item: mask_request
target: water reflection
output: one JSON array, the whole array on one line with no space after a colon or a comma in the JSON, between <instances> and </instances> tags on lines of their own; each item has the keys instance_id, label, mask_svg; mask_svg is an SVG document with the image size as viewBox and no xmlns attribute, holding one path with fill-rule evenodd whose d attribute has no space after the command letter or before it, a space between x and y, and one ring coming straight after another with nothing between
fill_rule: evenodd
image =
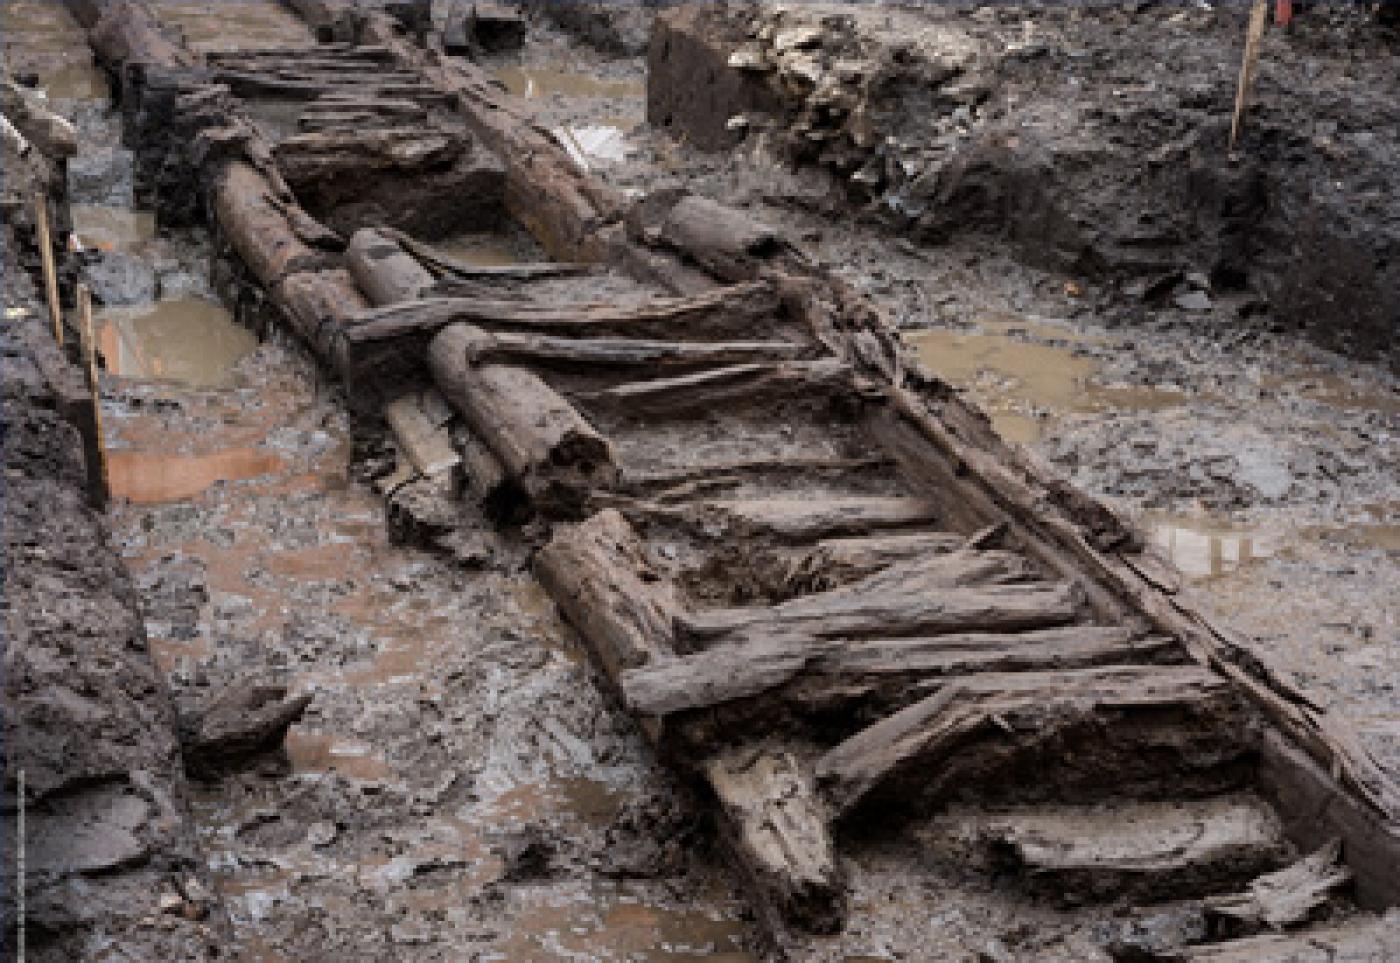
<instances>
[{"instance_id":1,"label":"water reflection","mask_svg":"<svg viewBox=\"0 0 1400 963\"><path fill-rule=\"evenodd\" d=\"M1196 579L1218 578L1235 572L1249 563L1273 557L1277 549L1276 538L1270 534L1208 520L1161 517L1147 519L1151 541L1183 574Z\"/></svg>"},{"instance_id":2,"label":"water reflection","mask_svg":"<svg viewBox=\"0 0 1400 963\"><path fill-rule=\"evenodd\" d=\"M1103 386L1092 381L1100 366L1095 359L1075 354L1071 348L1019 340L1004 333L969 332L939 329L905 335L921 362L936 374L964 390L988 413L996 430L1009 442L1030 443L1043 438L1049 418L1067 413L1112 410L1156 410L1183 404L1189 399L1185 393L1149 388ZM1028 329L1042 337L1048 333L1029 324L1000 321L992 324L1006 331ZM1058 340L1085 340L1057 330L1052 335Z\"/></svg>"},{"instance_id":3,"label":"water reflection","mask_svg":"<svg viewBox=\"0 0 1400 963\"><path fill-rule=\"evenodd\" d=\"M74 204L70 208L74 232L85 248L110 251L115 250L132 250L156 237L156 223L154 212L104 205Z\"/></svg>"},{"instance_id":4,"label":"water reflection","mask_svg":"<svg viewBox=\"0 0 1400 963\"><path fill-rule=\"evenodd\" d=\"M98 345L108 370L122 376L176 381L199 386L218 386L230 384L233 366L258 346L253 332L237 324L226 309L214 302L196 298L180 298L134 307L107 307L99 313Z\"/></svg>"}]
</instances>

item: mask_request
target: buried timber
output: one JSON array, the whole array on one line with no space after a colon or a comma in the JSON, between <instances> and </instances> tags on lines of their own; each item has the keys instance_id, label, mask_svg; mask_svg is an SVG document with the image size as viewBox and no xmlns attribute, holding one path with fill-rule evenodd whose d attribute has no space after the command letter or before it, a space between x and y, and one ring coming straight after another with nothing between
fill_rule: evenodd
<instances>
[{"instance_id":1,"label":"buried timber","mask_svg":"<svg viewBox=\"0 0 1400 963\"><path fill-rule=\"evenodd\" d=\"M176 358L180 339L150 327L165 354L119 344L122 316L110 315L106 407L113 460L113 535L141 596L145 642L170 687L190 790L187 817L234 950L266 958L1022 958L1109 959L1246 958L1258 941L1320 943L1383 956L1396 946L1397 789L1348 728L1271 670L1252 645L1196 611L1159 543L998 436L986 418L907 350L879 303L803 249L795 233L681 185L624 194L471 59L444 53L409 4L393 15L344 0L242 10L248 41L200 31L208 14L117 0L73 4L106 68L123 80L122 126L161 229L208 231L211 291L264 340L176 383L119 356ZM1030 387L1015 403L1083 416L1181 406L1175 394L1093 388L1096 365L1061 349L931 337L923 347L934 364L970 347L967 378L1004 362Z\"/></svg>"}]
</instances>

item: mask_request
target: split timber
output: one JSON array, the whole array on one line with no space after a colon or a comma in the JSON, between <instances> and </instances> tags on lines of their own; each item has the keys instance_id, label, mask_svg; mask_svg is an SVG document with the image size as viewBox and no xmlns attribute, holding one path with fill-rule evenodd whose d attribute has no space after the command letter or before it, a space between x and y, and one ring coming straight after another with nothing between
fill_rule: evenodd
<instances>
[{"instance_id":1,"label":"split timber","mask_svg":"<svg viewBox=\"0 0 1400 963\"><path fill-rule=\"evenodd\" d=\"M1173 574L1113 513L1002 443L979 412L913 362L877 308L743 212L673 189L630 203L587 173L477 66L407 37L394 19L346 0L289 0L324 43L209 64L168 37L142 0L71 0L99 55L118 78L131 133L170 195L197 194L239 270L238 298L290 327L346 386L358 409L387 416L419 474L451 465L502 520L533 515L552 528L535 571L650 737L707 790L777 945L842 927L848 910L839 849L845 831L878 813L885 824L957 797L1057 806L1168 795L1213 799L1248 788L1266 799L1288 845L1264 833L1239 864L1257 868L1339 838L1359 903L1378 909L1400 903L1400 793L1345 727L1272 671L1246 642L1181 601ZM444 118L500 163L503 208L559 260L629 277L651 294L626 304L536 295L533 283L577 270L463 272L397 231L362 231L347 240L306 211L278 159L288 155L248 114L259 97L305 101L304 131L354 127L365 158L390 166L429 148L401 133L404 119Z\"/></svg>"}]
</instances>

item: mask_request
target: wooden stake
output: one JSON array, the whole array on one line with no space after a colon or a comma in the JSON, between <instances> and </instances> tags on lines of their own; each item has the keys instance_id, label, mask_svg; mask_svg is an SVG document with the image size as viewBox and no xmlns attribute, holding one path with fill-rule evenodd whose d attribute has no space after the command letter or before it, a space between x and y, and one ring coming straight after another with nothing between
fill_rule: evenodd
<instances>
[{"instance_id":1,"label":"wooden stake","mask_svg":"<svg viewBox=\"0 0 1400 963\"><path fill-rule=\"evenodd\" d=\"M41 193L35 195L36 223L38 233L47 298L52 319L56 341L61 348L64 343L63 324L56 270L53 254L50 228L48 215L47 198Z\"/></svg>"},{"instance_id":2,"label":"wooden stake","mask_svg":"<svg viewBox=\"0 0 1400 963\"><path fill-rule=\"evenodd\" d=\"M1239 78L1229 145L1229 151L1233 154L1242 128L1244 111L1254 84L1262 42L1268 19L1268 0L1255 0L1248 23L1245 46Z\"/></svg>"},{"instance_id":3,"label":"wooden stake","mask_svg":"<svg viewBox=\"0 0 1400 963\"><path fill-rule=\"evenodd\" d=\"M97 367L91 293L86 285L80 284L77 290L81 343L86 377L91 395L93 441L87 446L93 463L89 464L89 486L93 501L105 505L110 493L108 466L101 412L99 371Z\"/></svg>"}]
</instances>

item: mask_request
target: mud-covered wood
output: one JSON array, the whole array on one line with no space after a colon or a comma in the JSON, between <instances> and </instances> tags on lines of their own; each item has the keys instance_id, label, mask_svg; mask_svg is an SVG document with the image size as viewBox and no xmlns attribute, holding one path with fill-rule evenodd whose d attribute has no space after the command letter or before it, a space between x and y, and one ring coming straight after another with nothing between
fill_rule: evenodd
<instances>
[{"instance_id":1,"label":"mud-covered wood","mask_svg":"<svg viewBox=\"0 0 1400 963\"><path fill-rule=\"evenodd\" d=\"M72 5L76 17L88 30L89 42L103 61L114 64L150 64L174 67L194 67L197 62L196 56L161 30L156 16L148 4L139 0L80 0Z\"/></svg>"},{"instance_id":2,"label":"mud-covered wood","mask_svg":"<svg viewBox=\"0 0 1400 963\"><path fill-rule=\"evenodd\" d=\"M433 283L433 275L425 268L395 240L384 232L370 228L362 228L352 236L346 252L346 262L358 285L373 304L379 306L416 301Z\"/></svg>"},{"instance_id":3,"label":"mud-covered wood","mask_svg":"<svg viewBox=\"0 0 1400 963\"><path fill-rule=\"evenodd\" d=\"M739 749L707 761L701 769L720 803L721 811L730 828L730 845L767 910L785 923L816 933L839 933L846 916L846 882L838 864L827 824L825 809L813 789L809 769L789 752Z\"/></svg>"},{"instance_id":4,"label":"mud-covered wood","mask_svg":"<svg viewBox=\"0 0 1400 963\"><path fill-rule=\"evenodd\" d=\"M626 368L639 367L658 369L793 359L809 350L803 345L778 341L688 342L613 337L571 338L529 333L503 331L492 333L472 350L470 359L473 364L501 362L551 368L593 370L604 368Z\"/></svg>"},{"instance_id":5,"label":"mud-covered wood","mask_svg":"<svg viewBox=\"0 0 1400 963\"><path fill-rule=\"evenodd\" d=\"M824 591L865 577L895 563L959 550L966 542L962 536L939 532L921 532L909 534L884 534L823 540L813 548L801 551L790 558L783 586L784 594L795 595Z\"/></svg>"},{"instance_id":6,"label":"mud-covered wood","mask_svg":"<svg viewBox=\"0 0 1400 963\"><path fill-rule=\"evenodd\" d=\"M776 606L702 610L681 616L678 626L683 637L704 645L737 633L752 633L763 628L787 632L803 632L819 638L894 636L945 632L1032 629L1066 624L1078 618L1082 599L1073 586L1005 586L941 589L937 586L912 583L899 587L864 593L828 593L800 598Z\"/></svg>"},{"instance_id":7,"label":"mud-covered wood","mask_svg":"<svg viewBox=\"0 0 1400 963\"><path fill-rule=\"evenodd\" d=\"M1161 960L1200 963L1339 963L1375 963L1400 959L1400 927L1392 914L1384 918L1360 918L1325 927L1314 927L1295 933L1270 934L1187 948L1161 955Z\"/></svg>"},{"instance_id":8,"label":"mud-covered wood","mask_svg":"<svg viewBox=\"0 0 1400 963\"><path fill-rule=\"evenodd\" d=\"M468 150L468 142L462 134L421 126L384 128L376 126L357 130L342 130L301 133L284 138L277 143L274 154L279 167L289 182L295 185L306 184L330 178L353 176L362 177L394 172L415 172L449 165L463 156Z\"/></svg>"},{"instance_id":9,"label":"mud-covered wood","mask_svg":"<svg viewBox=\"0 0 1400 963\"><path fill-rule=\"evenodd\" d=\"M571 404L531 371L507 365L471 363L472 348L491 336L469 325L453 325L438 333L429 347L429 365L439 390L498 459L510 477L520 484L541 507L572 502L592 488L612 485L618 477L611 446Z\"/></svg>"},{"instance_id":10,"label":"mud-covered wood","mask_svg":"<svg viewBox=\"0 0 1400 963\"><path fill-rule=\"evenodd\" d=\"M1280 870L1263 875L1252 881L1244 891L1210 897L1205 902L1205 910L1214 930L1234 936L1248 935L1269 929L1279 930L1307 922L1342 888L1352 881L1352 873L1341 861L1342 849L1340 839L1335 839L1313 853Z\"/></svg>"},{"instance_id":11,"label":"mud-covered wood","mask_svg":"<svg viewBox=\"0 0 1400 963\"><path fill-rule=\"evenodd\" d=\"M419 393L413 393L397 399L385 407L384 416L400 449L419 473L430 477L446 472L460 463L461 457L453 447L448 428L431 417L424 407Z\"/></svg>"},{"instance_id":12,"label":"mud-covered wood","mask_svg":"<svg viewBox=\"0 0 1400 963\"><path fill-rule=\"evenodd\" d=\"M828 801L838 813L851 810L877 788L893 782L921 781L919 774L947 768L947 758L978 736L1000 740L1013 747L1022 742L1029 744L1052 738L1057 730L1088 722L1112 727L1120 715L1174 710L1207 719L1216 704L1227 700L1232 688L1218 675L1197 666L1149 666L1099 668L1066 672L986 674L965 678L857 733L829 751L815 766L819 782ZM1155 769L1163 769L1170 760L1162 754L1147 763ZM1127 772L1100 775L1115 784L1124 782Z\"/></svg>"},{"instance_id":13,"label":"mud-covered wood","mask_svg":"<svg viewBox=\"0 0 1400 963\"><path fill-rule=\"evenodd\" d=\"M847 458L818 455L796 455L749 458L719 461L706 461L666 470L626 473L619 486L620 491L641 495L653 494L661 500L689 482L782 476L839 477L877 471L891 466L889 461L878 456Z\"/></svg>"},{"instance_id":14,"label":"mud-covered wood","mask_svg":"<svg viewBox=\"0 0 1400 963\"><path fill-rule=\"evenodd\" d=\"M707 198L681 191L660 191L652 194L628 214L628 229L633 235L649 244L682 252L719 278L732 282L753 279L757 272L759 263L794 250L781 234L746 213Z\"/></svg>"},{"instance_id":15,"label":"mud-covered wood","mask_svg":"<svg viewBox=\"0 0 1400 963\"><path fill-rule=\"evenodd\" d=\"M659 576L635 531L619 513L605 510L576 525L557 526L549 543L536 555L534 573L614 681L619 680L624 670L673 657L674 617L681 607L671 583Z\"/></svg>"},{"instance_id":16,"label":"mud-covered wood","mask_svg":"<svg viewBox=\"0 0 1400 963\"><path fill-rule=\"evenodd\" d=\"M469 323L495 330L518 330L563 335L612 335L668 337L698 340L704 338L751 337L757 332L771 330L779 307L776 292L767 284L744 284L686 298L660 298L633 305L598 302L571 303L450 298L431 298L416 304L392 306L363 315L350 330L350 338L358 344L431 334L451 323Z\"/></svg>"},{"instance_id":17,"label":"mud-covered wood","mask_svg":"<svg viewBox=\"0 0 1400 963\"><path fill-rule=\"evenodd\" d=\"M619 499L616 507L635 519L676 524L706 538L768 537L780 542L797 544L841 536L850 536L929 525L938 520L938 509L931 501L893 496L859 496L808 498L775 496L749 499L714 500L684 505L670 505L635 499Z\"/></svg>"},{"instance_id":18,"label":"mud-covered wood","mask_svg":"<svg viewBox=\"0 0 1400 963\"><path fill-rule=\"evenodd\" d=\"M74 156L78 152L77 131L71 122L48 109L34 94L13 81L9 76L0 74L0 113L45 156L54 159Z\"/></svg>"},{"instance_id":19,"label":"mud-covered wood","mask_svg":"<svg viewBox=\"0 0 1400 963\"><path fill-rule=\"evenodd\" d=\"M1158 637L1136 640L1128 630L1114 627L1077 626L1009 633L963 633L929 637L865 640L832 640L805 633L756 630L748 637L711 647L670 662L628 671L621 682L625 701L634 712L657 716L716 706L765 693L794 708L825 711L856 704L889 708L913 702L961 677L990 672L1045 672L1118 664L1147 664L1171 657L1171 640Z\"/></svg>"},{"instance_id":20,"label":"mud-covered wood","mask_svg":"<svg viewBox=\"0 0 1400 963\"><path fill-rule=\"evenodd\" d=\"M1048 806L1016 810L985 828L982 835L1007 867L1018 873L1036 890L1074 900L1113 900L1127 896L1140 900L1156 900L1222 891L1281 864L1287 853L1281 827L1271 810L1257 797L1241 795L1172 803L1134 802L1100 806Z\"/></svg>"},{"instance_id":21,"label":"mud-covered wood","mask_svg":"<svg viewBox=\"0 0 1400 963\"><path fill-rule=\"evenodd\" d=\"M344 378L347 372L341 337L344 320L370 307L349 272L343 269L328 270L299 272L286 277L272 289L275 299L284 307L284 316L298 336L324 361Z\"/></svg>"},{"instance_id":22,"label":"mud-covered wood","mask_svg":"<svg viewBox=\"0 0 1400 963\"><path fill-rule=\"evenodd\" d=\"M708 412L733 404L767 402L793 397L816 401L839 396L850 390L852 373L847 365L835 359L826 358L810 361L734 364L676 376L624 383L580 395L580 399L591 408L636 416L669 417Z\"/></svg>"}]
</instances>

